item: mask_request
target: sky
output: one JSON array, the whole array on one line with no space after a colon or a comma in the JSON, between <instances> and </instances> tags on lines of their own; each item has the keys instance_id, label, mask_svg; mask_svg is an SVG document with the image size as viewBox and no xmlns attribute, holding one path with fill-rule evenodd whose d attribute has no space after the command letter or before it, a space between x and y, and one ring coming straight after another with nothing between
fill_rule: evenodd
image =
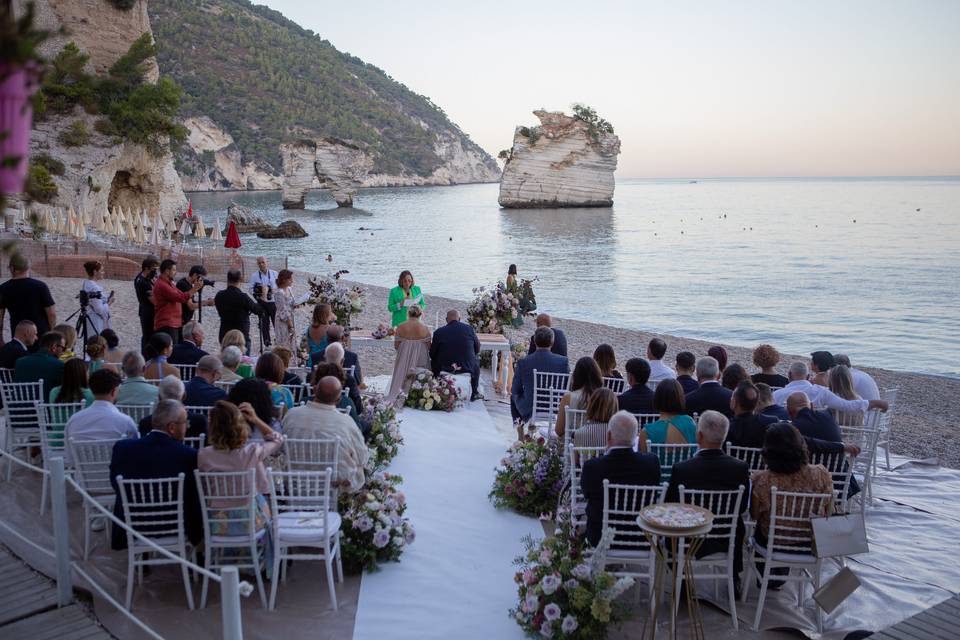
<instances>
[{"instance_id":1,"label":"sky","mask_svg":"<svg viewBox=\"0 0 960 640\"><path fill-rule=\"evenodd\" d=\"M622 141L617 178L960 175L960 0L759 0L580 2L426 0L394 1L260 0L339 48L377 66L413 90L429 98L491 155L510 146L515 126L537 124L533 109L566 110L575 102L587 103L613 124Z\"/></svg>"}]
</instances>

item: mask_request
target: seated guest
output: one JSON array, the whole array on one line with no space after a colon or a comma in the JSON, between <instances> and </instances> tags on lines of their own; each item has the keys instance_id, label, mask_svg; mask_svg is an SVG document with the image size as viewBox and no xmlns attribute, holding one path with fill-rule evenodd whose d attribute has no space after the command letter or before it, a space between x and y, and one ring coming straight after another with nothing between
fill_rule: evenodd
<instances>
[{"instance_id":1,"label":"seated guest","mask_svg":"<svg viewBox=\"0 0 960 640\"><path fill-rule=\"evenodd\" d=\"M856 393L852 376L850 369L846 365L838 364L828 371L827 375L828 381L828 387L834 394L846 400L857 400L861 397ZM864 414L859 412L836 412L836 419L842 421L845 426L862 426L864 423Z\"/></svg>"},{"instance_id":2,"label":"seated guest","mask_svg":"<svg viewBox=\"0 0 960 640\"><path fill-rule=\"evenodd\" d=\"M28 354L30 349L37 340L37 329L35 324L29 320L21 320L14 329L14 334L11 340L0 347L0 368L13 369L18 359Z\"/></svg>"},{"instance_id":3,"label":"seated guest","mask_svg":"<svg viewBox=\"0 0 960 640\"><path fill-rule=\"evenodd\" d=\"M293 358L293 354L289 347L282 345L276 345L270 350L281 359L284 368L284 372L282 384L298 386L304 384L303 378L289 370L290 364Z\"/></svg>"},{"instance_id":4,"label":"seated guest","mask_svg":"<svg viewBox=\"0 0 960 640\"><path fill-rule=\"evenodd\" d=\"M697 455L673 466L665 502L679 502L679 486L683 485L685 489L715 491L728 491L743 487L740 505L740 513L745 512L749 501L750 473L747 463L727 455L721 449L727 435L728 421L726 417L716 411L707 411L700 418L697 424L696 441L698 445ZM739 575L742 570L742 550L745 531L742 519L738 516L736 520L734 552L734 593L741 591ZM707 538L695 556L700 558L716 553L726 553L728 549L727 539Z\"/></svg>"},{"instance_id":5,"label":"seated guest","mask_svg":"<svg viewBox=\"0 0 960 640\"><path fill-rule=\"evenodd\" d=\"M570 391L566 392L559 403L558 412L555 427L556 435L562 438L565 430L566 422L566 408L581 410L585 409L590 398L595 391L603 387L603 382L599 367L591 357L582 357L577 361L570 379ZM532 357L528 356L524 359Z\"/></svg>"},{"instance_id":6,"label":"seated guest","mask_svg":"<svg viewBox=\"0 0 960 640\"><path fill-rule=\"evenodd\" d=\"M683 388L685 394L689 393L695 390L699 387L699 383L694 376L695 372L695 358L694 354L688 351L680 351L676 357L676 362L677 380Z\"/></svg>"},{"instance_id":7,"label":"seated guest","mask_svg":"<svg viewBox=\"0 0 960 640\"><path fill-rule=\"evenodd\" d=\"M64 363L62 381L60 385L52 389L49 396L49 404L83 403L88 407L95 401L94 395L88 387L88 378L86 362L78 358L74 358Z\"/></svg>"},{"instance_id":8,"label":"seated guest","mask_svg":"<svg viewBox=\"0 0 960 640\"><path fill-rule=\"evenodd\" d=\"M549 349L551 353L561 356L565 358L568 356L567 340L563 331L558 328L552 328L552 319L547 313L540 313L535 320L535 324L536 328L544 327L552 329L553 335L553 341ZM539 347L536 345L535 338L536 332L530 339L528 351L528 355L532 355Z\"/></svg>"},{"instance_id":9,"label":"seated guest","mask_svg":"<svg viewBox=\"0 0 960 640\"><path fill-rule=\"evenodd\" d=\"M344 351L343 362L342 364L345 370L353 366L353 377L359 386L363 387L363 379L358 357L356 353L348 348L347 342L348 338L343 327L335 324L330 324L326 328L327 345L334 343L340 343L343 347ZM311 367L324 361L324 349L311 354L310 363Z\"/></svg>"},{"instance_id":10,"label":"seated guest","mask_svg":"<svg viewBox=\"0 0 960 640\"><path fill-rule=\"evenodd\" d=\"M617 364L614 350L611 345L603 343L597 346L593 355L593 358L600 368L602 376L606 378L622 378L621 374L616 368Z\"/></svg>"},{"instance_id":11,"label":"seated guest","mask_svg":"<svg viewBox=\"0 0 960 640\"><path fill-rule=\"evenodd\" d=\"M650 366L644 358L631 358L626 362L625 369L627 376L626 380L629 387L618 398L619 409L635 414L654 413L653 404L653 392L647 385L650 373Z\"/></svg>"},{"instance_id":12,"label":"seated guest","mask_svg":"<svg viewBox=\"0 0 960 640\"><path fill-rule=\"evenodd\" d=\"M828 383L827 378L828 371L836 364L832 354L827 351L816 351L811 354L811 372L815 375L810 379L813 384L826 387Z\"/></svg>"},{"instance_id":13,"label":"seated guest","mask_svg":"<svg viewBox=\"0 0 960 640\"><path fill-rule=\"evenodd\" d=\"M215 356L208 355L201 358L198 363L195 374L185 385L186 394L184 398L184 404L189 407L205 407L212 406L218 401L226 398L226 391L214 384L220 379L221 361Z\"/></svg>"},{"instance_id":14,"label":"seated guest","mask_svg":"<svg viewBox=\"0 0 960 640\"><path fill-rule=\"evenodd\" d=\"M174 346L168 361L172 364L181 365L195 365L204 356L209 354L201 348L204 340L204 332L202 327L198 322L190 321L185 324L182 329L182 338L181 342Z\"/></svg>"},{"instance_id":15,"label":"seated guest","mask_svg":"<svg viewBox=\"0 0 960 640\"><path fill-rule=\"evenodd\" d=\"M356 491L362 487L365 479L364 469L370 454L361 433L351 418L335 410L340 398L342 387L340 381L330 375L318 379L314 388L314 399L305 405L295 407L287 413L283 421L283 432L287 438L306 439L315 439L338 438L340 442L339 462L336 480L349 486L350 491Z\"/></svg>"},{"instance_id":16,"label":"seated guest","mask_svg":"<svg viewBox=\"0 0 960 640\"><path fill-rule=\"evenodd\" d=\"M666 353L667 349L667 345L665 341L659 338L655 338L649 341L647 352L647 357L651 371L649 382L658 382L665 379L675 379L677 376L676 372L663 363L662 359Z\"/></svg>"},{"instance_id":17,"label":"seated guest","mask_svg":"<svg viewBox=\"0 0 960 640\"><path fill-rule=\"evenodd\" d=\"M569 367L567 357L550 352L554 341L554 333L552 329L542 325L535 332L533 337L537 345L536 350L521 359L516 363L511 391L511 414L515 423L519 421L525 423L529 421L532 415L535 386L534 370L541 372L562 373L569 373Z\"/></svg>"},{"instance_id":18,"label":"seated guest","mask_svg":"<svg viewBox=\"0 0 960 640\"><path fill-rule=\"evenodd\" d=\"M831 414L826 411L815 411L811 408L808 397L802 392L795 392L788 397L786 408L791 418L792 423L802 435L832 442L842 442L843 438L838 425Z\"/></svg>"},{"instance_id":19,"label":"seated guest","mask_svg":"<svg viewBox=\"0 0 960 640\"><path fill-rule=\"evenodd\" d=\"M653 404L655 409L659 414L659 419L644 426L639 435L639 450L644 452L648 451L647 443L660 444L683 444L694 443L696 436L696 425L691 417L685 414L685 397L681 387L675 379L666 379L658 383L654 396Z\"/></svg>"},{"instance_id":20,"label":"seated guest","mask_svg":"<svg viewBox=\"0 0 960 640\"><path fill-rule=\"evenodd\" d=\"M714 358L717 362L719 372L722 372L726 368L728 361L728 355L726 349L718 344L708 348L707 355Z\"/></svg>"},{"instance_id":21,"label":"seated guest","mask_svg":"<svg viewBox=\"0 0 960 640\"><path fill-rule=\"evenodd\" d=\"M248 378L240 381L232 386L227 398L228 401L238 406L244 403L249 403L260 420L267 424L275 431L279 432L282 428L279 413L275 406L269 385L263 380L258 378ZM261 434L257 429L251 428L249 438L255 441L261 439Z\"/></svg>"},{"instance_id":22,"label":"seated guest","mask_svg":"<svg viewBox=\"0 0 960 640\"><path fill-rule=\"evenodd\" d=\"M786 377L780 374L776 373L775 368L780 360L780 355L776 348L767 344L761 344L753 350L752 358L754 365L761 369L761 373L756 373L751 376L752 383L763 383L773 387L783 387L787 385L789 381Z\"/></svg>"},{"instance_id":23,"label":"seated guest","mask_svg":"<svg viewBox=\"0 0 960 640\"><path fill-rule=\"evenodd\" d=\"M126 405L147 405L155 403L158 398L158 390L156 386L147 382L144 376L145 362L141 354L135 351L129 351L124 355L121 366L125 377L119 388L117 399L117 404Z\"/></svg>"},{"instance_id":24,"label":"seated guest","mask_svg":"<svg viewBox=\"0 0 960 640\"><path fill-rule=\"evenodd\" d=\"M357 407L348 395L341 394L341 398L337 405L337 409L345 409L349 412L346 414L351 417L366 439L368 439L372 425L369 421L365 420L360 414L362 407ZM340 380L341 385L345 384L347 376L344 370L340 365L333 363L321 363L313 370L313 376L317 379L328 376L332 376Z\"/></svg>"},{"instance_id":25,"label":"seated guest","mask_svg":"<svg viewBox=\"0 0 960 640\"><path fill-rule=\"evenodd\" d=\"M115 405L118 390L121 380L120 376L111 370L102 369L90 375L90 388L95 400L90 406L72 415L66 424L64 435L68 439L81 441L129 438L137 438L139 434L133 419L118 410ZM72 464L70 447L67 447L65 459L66 464Z\"/></svg>"},{"instance_id":26,"label":"seated guest","mask_svg":"<svg viewBox=\"0 0 960 640\"><path fill-rule=\"evenodd\" d=\"M873 377L861 370L853 367L848 356L844 354L836 354L834 359L837 365L843 365L849 368L853 381L853 386L854 390L859 397L863 399L870 400L880 399L880 392L876 382Z\"/></svg>"},{"instance_id":27,"label":"seated guest","mask_svg":"<svg viewBox=\"0 0 960 640\"><path fill-rule=\"evenodd\" d=\"M104 359L109 363L117 365L121 365L125 352L119 346L120 340L116 332L112 329L107 328L101 331L100 336L107 342L107 350Z\"/></svg>"},{"instance_id":28,"label":"seated guest","mask_svg":"<svg viewBox=\"0 0 960 640\"><path fill-rule=\"evenodd\" d=\"M737 363L732 363L723 370L721 377L721 383L723 387L730 390L734 390L741 381L750 379L744 367Z\"/></svg>"},{"instance_id":29,"label":"seated guest","mask_svg":"<svg viewBox=\"0 0 960 640\"><path fill-rule=\"evenodd\" d=\"M291 390L282 385L285 369L282 359L274 353L268 352L261 355L257 362L255 376L267 383L271 391L271 395L274 406L282 406L281 416L294 407L295 403Z\"/></svg>"},{"instance_id":30,"label":"seated guest","mask_svg":"<svg viewBox=\"0 0 960 640\"><path fill-rule=\"evenodd\" d=\"M61 333L64 337L64 351L60 356L60 360L65 361L78 356L74 350L77 338L77 332L75 327L66 323L62 323L55 326L52 330Z\"/></svg>"},{"instance_id":31,"label":"seated guest","mask_svg":"<svg viewBox=\"0 0 960 640\"><path fill-rule=\"evenodd\" d=\"M49 397L50 391L61 384L64 364L59 355L66 349L63 335L58 332L51 331L46 333L40 338L37 352L21 357L16 361L14 369L14 382L36 382L43 380L43 397Z\"/></svg>"},{"instance_id":32,"label":"seated guest","mask_svg":"<svg viewBox=\"0 0 960 640\"><path fill-rule=\"evenodd\" d=\"M600 388L592 393L587 403L585 416L582 425L572 435L572 441L575 447L605 447L607 426L609 421L618 410L617 395L609 388Z\"/></svg>"},{"instance_id":33,"label":"seated guest","mask_svg":"<svg viewBox=\"0 0 960 640\"><path fill-rule=\"evenodd\" d=\"M774 402L773 391L769 385L761 382L755 384L758 394L758 403L756 413L774 417L778 421L790 422L789 414L785 407Z\"/></svg>"},{"instance_id":34,"label":"seated guest","mask_svg":"<svg viewBox=\"0 0 960 640\"><path fill-rule=\"evenodd\" d=\"M229 346L221 351L221 357L222 362L221 375L221 381L232 382L236 382L245 379L236 372L240 365L243 355L239 347L235 346Z\"/></svg>"},{"instance_id":35,"label":"seated guest","mask_svg":"<svg viewBox=\"0 0 960 640\"><path fill-rule=\"evenodd\" d=\"M480 342L474 329L468 324L461 321L459 311L451 308L446 315L446 324L433 332L429 351L433 375L438 375L442 372L454 374L469 373L471 384L471 402L483 399L479 391L480 371ZM346 360L344 366L349 366Z\"/></svg>"},{"instance_id":36,"label":"seated guest","mask_svg":"<svg viewBox=\"0 0 960 640\"><path fill-rule=\"evenodd\" d=\"M157 407L163 400L175 400L180 405L185 395L185 388L182 380L174 376L167 376L159 382L157 388ZM187 437L197 437L207 432L207 417L205 413L191 412L188 416ZM139 421L138 428L141 437L147 435L153 427L153 417L148 415ZM154 416L157 410L155 406L154 411Z\"/></svg>"},{"instance_id":37,"label":"seated guest","mask_svg":"<svg viewBox=\"0 0 960 640\"><path fill-rule=\"evenodd\" d=\"M183 489L184 521L186 537L196 546L201 541L203 532L201 511L196 488L194 471L197 467L197 450L183 444L188 422L186 410L178 400L165 399L158 402L153 414L150 418L152 429L142 438L120 440L114 445L109 474L112 486L117 495L113 513L122 520L124 515L116 477L121 475L125 479L155 479L176 477L180 473L184 474ZM112 549L119 550L126 548L127 538L124 529L114 526L112 534Z\"/></svg>"},{"instance_id":38,"label":"seated guest","mask_svg":"<svg viewBox=\"0 0 960 640\"><path fill-rule=\"evenodd\" d=\"M145 379L156 380L171 375L180 377L179 370L166 361L172 353L173 341L169 335L161 331L152 335L148 341L143 355L147 358L144 370Z\"/></svg>"},{"instance_id":39,"label":"seated guest","mask_svg":"<svg viewBox=\"0 0 960 640\"><path fill-rule=\"evenodd\" d=\"M240 350L242 354L246 354L246 339L242 331L238 329L232 329L224 334L221 344L221 355L227 347L234 346ZM248 356L242 355L241 360L235 371L241 378L249 378L254 376L253 367L255 360Z\"/></svg>"},{"instance_id":40,"label":"seated guest","mask_svg":"<svg viewBox=\"0 0 960 640\"><path fill-rule=\"evenodd\" d=\"M807 380L808 372L807 365L801 361L793 362L788 371L788 377L790 381L787 386L774 392L773 396L775 403L784 404L791 393L800 392L805 393L812 406L853 413L864 413L869 410L877 408L885 412L888 408L888 403L882 400L846 400L831 392L827 387L813 384Z\"/></svg>"},{"instance_id":41,"label":"seated guest","mask_svg":"<svg viewBox=\"0 0 960 640\"><path fill-rule=\"evenodd\" d=\"M344 352L342 344L337 341L328 345L324 351L324 360L329 363L339 364L344 367ZM362 399L357 381L351 376L347 376L346 383L346 387L348 391L348 395L357 407L362 406Z\"/></svg>"},{"instance_id":42,"label":"seated guest","mask_svg":"<svg viewBox=\"0 0 960 640\"><path fill-rule=\"evenodd\" d=\"M99 336L94 336L87 341L85 348L85 352L89 359L88 369L91 374L102 368L107 368L119 374L119 369L113 364L106 362L105 357L107 345L105 339Z\"/></svg>"},{"instance_id":43,"label":"seated guest","mask_svg":"<svg viewBox=\"0 0 960 640\"><path fill-rule=\"evenodd\" d=\"M731 391L720 384L721 371L717 360L711 356L706 356L696 361L696 373L700 384L697 390L687 393L685 398L686 412L690 415L701 414L708 410L719 411L729 418L733 416L730 407Z\"/></svg>"},{"instance_id":44,"label":"seated guest","mask_svg":"<svg viewBox=\"0 0 960 640\"><path fill-rule=\"evenodd\" d=\"M608 480L612 484L622 484L642 486L654 486L660 484L660 464L658 458L651 454L635 452L633 448L637 438L638 426L637 419L628 412L620 411L609 420L607 432L607 453L603 456L593 458L584 462L581 474L581 486L586 502L586 536L591 545L597 546L602 534L603 507L604 501L603 480Z\"/></svg>"},{"instance_id":45,"label":"seated guest","mask_svg":"<svg viewBox=\"0 0 960 640\"><path fill-rule=\"evenodd\" d=\"M778 421L778 417L755 412L761 395L756 386L748 379L738 384L732 395L731 402L731 407L734 417L729 424L727 439L734 446L758 448L762 447L767 426L772 423Z\"/></svg>"}]
</instances>

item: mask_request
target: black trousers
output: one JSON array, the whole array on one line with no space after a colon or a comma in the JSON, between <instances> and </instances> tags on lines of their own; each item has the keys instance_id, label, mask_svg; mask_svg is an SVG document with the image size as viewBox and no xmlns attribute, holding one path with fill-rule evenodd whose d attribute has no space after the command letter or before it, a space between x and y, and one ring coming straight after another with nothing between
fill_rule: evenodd
<instances>
[{"instance_id":1,"label":"black trousers","mask_svg":"<svg viewBox=\"0 0 960 640\"><path fill-rule=\"evenodd\" d=\"M258 300L258 304L265 313L261 316L260 329L262 342L265 348L271 346L271 337L270 333L271 325L275 322L276 308L275 302L269 301Z\"/></svg>"},{"instance_id":2,"label":"black trousers","mask_svg":"<svg viewBox=\"0 0 960 640\"><path fill-rule=\"evenodd\" d=\"M141 307L139 310L139 315L142 334L141 341L141 351L145 351L146 344L150 337L155 333L153 325L154 325L154 312L150 309L145 309Z\"/></svg>"},{"instance_id":3,"label":"black trousers","mask_svg":"<svg viewBox=\"0 0 960 640\"><path fill-rule=\"evenodd\" d=\"M174 345L181 342L181 328L177 327L161 327L155 330L154 333L164 333L170 336L172 340Z\"/></svg>"}]
</instances>

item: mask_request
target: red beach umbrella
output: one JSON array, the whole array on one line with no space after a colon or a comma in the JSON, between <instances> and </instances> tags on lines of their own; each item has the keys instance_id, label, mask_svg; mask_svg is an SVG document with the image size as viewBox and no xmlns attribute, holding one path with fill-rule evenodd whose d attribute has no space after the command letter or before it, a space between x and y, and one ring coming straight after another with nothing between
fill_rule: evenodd
<instances>
[{"instance_id":1,"label":"red beach umbrella","mask_svg":"<svg viewBox=\"0 0 960 640\"><path fill-rule=\"evenodd\" d=\"M224 245L225 248L238 249L241 247L241 243L239 235L236 229L234 221L230 220Z\"/></svg>"},{"instance_id":2,"label":"red beach umbrella","mask_svg":"<svg viewBox=\"0 0 960 640\"><path fill-rule=\"evenodd\" d=\"M193 216L192 203L191 201L188 201L188 209L186 213L186 217L190 218Z\"/></svg>"}]
</instances>

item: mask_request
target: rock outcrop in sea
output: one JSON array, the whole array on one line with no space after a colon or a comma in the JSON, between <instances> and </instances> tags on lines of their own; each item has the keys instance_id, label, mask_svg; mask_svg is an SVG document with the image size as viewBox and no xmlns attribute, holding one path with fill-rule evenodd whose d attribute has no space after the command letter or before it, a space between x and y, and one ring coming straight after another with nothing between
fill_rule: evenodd
<instances>
[{"instance_id":1,"label":"rock outcrop in sea","mask_svg":"<svg viewBox=\"0 0 960 640\"><path fill-rule=\"evenodd\" d=\"M287 220L282 222L277 226L257 233L257 237L265 239L297 239L306 237L309 235L297 221L293 220Z\"/></svg>"},{"instance_id":2,"label":"rock outcrop in sea","mask_svg":"<svg viewBox=\"0 0 960 640\"><path fill-rule=\"evenodd\" d=\"M283 165L282 206L289 209L303 209L306 190L317 187L329 189L339 207L351 207L354 195L373 166L373 161L356 145L333 138L305 139L281 145Z\"/></svg>"},{"instance_id":3,"label":"rock outcrop in sea","mask_svg":"<svg viewBox=\"0 0 960 640\"><path fill-rule=\"evenodd\" d=\"M598 207L612 206L615 183L614 174L620 149L620 140L616 135L598 130L583 120L557 112L538 110L533 112L541 122L540 126L516 128L512 147L508 152L500 183L499 204L507 208Z\"/></svg>"},{"instance_id":4,"label":"rock outcrop in sea","mask_svg":"<svg viewBox=\"0 0 960 640\"><path fill-rule=\"evenodd\" d=\"M246 207L235 202L231 202L227 209L227 218L224 228L224 234L232 221L238 233L257 233L274 228L261 217L254 214Z\"/></svg>"}]
</instances>

